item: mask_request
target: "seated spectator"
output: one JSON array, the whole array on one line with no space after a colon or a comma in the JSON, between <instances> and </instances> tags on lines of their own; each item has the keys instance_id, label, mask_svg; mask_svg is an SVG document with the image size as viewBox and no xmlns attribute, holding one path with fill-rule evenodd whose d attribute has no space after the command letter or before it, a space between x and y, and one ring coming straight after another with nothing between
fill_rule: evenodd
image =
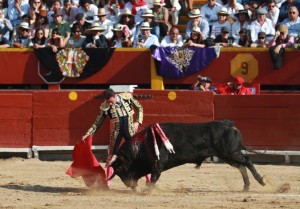
<instances>
[{"instance_id":1,"label":"seated spectator","mask_svg":"<svg viewBox=\"0 0 300 209\"><path fill-rule=\"evenodd\" d=\"M230 82L218 88L218 93L224 95L250 95L252 94L251 90L244 86L245 80L240 76L236 76L238 77L235 77L233 82Z\"/></svg>"},{"instance_id":2,"label":"seated spectator","mask_svg":"<svg viewBox=\"0 0 300 209\"><path fill-rule=\"evenodd\" d=\"M78 26L77 25L81 27L79 27L81 30L81 34L86 36L86 30L90 28L92 24L86 21L85 17L83 13L78 13L75 18L76 20L76 21L73 25L72 27L76 26L74 27Z\"/></svg>"},{"instance_id":3,"label":"seated spectator","mask_svg":"<svg viewBox=\"0 0 300 209\"><path fill-rule=\"evenodd\" d=\"M9 40L5 37L3 35L2 30L0 30L0 48L9 48L10 47L9 42Z\"/></svg>"},{"instance_id":4,"label":"seated spectator","mask_svg":"<svg viewBox=\"0 0 300 209\"><path fill-rule=\"evenodd\" d=\"M90 29L87 29L87 34L86 40L84 44L85 47L88 48L104 48L108 47L108 41L104 35L101 33L107 29L100 27L99 23L95 22L97 23L93 23Z\"/></svg>"},{"instance_id":5,"label":"seated spectator","mask_svg":"<svg viewBox=\"0 0 300 209\"><path fill-rule=\"evenodd\" d=\"M202 33L204 39L207 39L205 38L209 37L209 24L205 18L202 18L202 14L201 14L199 9L192 9L188 14L188 15L190 19L187 24L186 29L185 35L185 39L189 39L190 37L191 32L194 26L195 27L199 27Z\"/></svg>"},{"instance_id":6,"label":"seated spectator","mask_svg":"<svg viewBox=\"0 0 300 209\"><path fill-rule=\"evenodd\" d=\"M38 28L40 29L36 29L35 32L34 37L31 39L30 44L29 46L35 49L42 48L44 48L46 46L47 38L45 37L45 33L43 29L44 28Z\"/></svg>"},{"instance_id":7,"label":"seated spectator","mask_svg":"<svg viewBox=\"0 0 300 209\"><path fill-rule=\"evenodd\" d=\"M14 27L18 26L21 22L21 17L26 14L28 14L28 13L30 6L28 3L28 1L22 0L15 0L10 2L8 6L8 18L11 22L13 26Z\"/></svg>"},{"instance_id":8,"label":"seated spectator","mask_svg":"<svg viewBox=\"0 0 300 209\"><path fill-rule=\"evenodd\" d=\"M151 34L156 35L159 40L160 40L160 27L159 25L155 20L153 13L153 11L149 9L148 9L144 11L143 15L140 16L145 19L144 20L144 21L136 26L137 30L135 31L139 32L142 24L144 22L148 22L151 28L152 28L151 33ZM138 34L135 35L138 36ZM166 30L165 32L167 32ZM166 33L165 34L166 36Z\"/></svg>"},{"instance_id":9,"label":"seated spectator","mask_svg":"<svg viewBox=\"0 0 300 209\"><path fill-rule=\"evenodd\" d=\"M233 42L233 38L229 36L229 33L230 31L228 27L222 27L221 32L221 34L217 35L217 36L214 41L215 41L215 45L217 46L228 47L232 47Z\"/></svg>"},{"instance_id":10,"label":"seated spectator","mask_svg":"<svg viewBox=\"0 0 300 209\"><path fill-rule=\"evenodd\" d=\"M214 0L207 0L207 4L203 5L201 8L201 13L203 17L209 24L210 28L212 27L213 23L215 23L218 19L217 13L222 9L222 5L216 2L218 1ZM200 27L202 31L204 30ZM207 35L205 38L208 37Z\"/></svg>"},{"instance_id":11,"label":"seated spectator","mask_svg":"<svg viewBox=\"0 0 300 209\"><path fill-rule=\"evenodd\" d=\"M196 82L192 85L192 89L194 90L205 91L211 91L215 93L216 95L216 87L211 86L212 81L211 78L207 77L202 77L200 74L197 78Z\"/></svg>"},{"instance_id":12,"label":"seated spectator","mask_svg":"<svg viewBox=\"0 0 300 209\"><path fill-rule=\"evenodd\" d=\"M250 20L250 16L248 12L248 10L238 10L240 11L235 14L236 18L237 17L235 22L232 25L232 36L235 40L239 38L239 34L240 30L246 28L244 29L249 29L250 24L251 24Z\"/></svg>"},{"instance_id":13,"label":"seated spectator","mask_svg":"<svg viewBox=\"0 0 300 209\"><path fill-rule=\"evenodd\" d=\"M238 2L236 1L238 0L228 0L228 2L225 6L225 8L226 8L230 18L232 18L232 23L235 19L235 14L239 12L240 10L244 10L244 9L243 5Z\"/></svg>"},{"instance_id":14,"label":"seated spectator","mask_svg":"<svg viewBox=\"0 0 300 209\"><path fill-rule=\"evenodd\" d=\"M279 9L276 4L276 1L274 0L269 0L267 6L264 8L269 12L266 15L267 18L271 19L272 23L273 21L274 26L276 26L278 21L279 13Z\"/></svg>"},{"instance_id":15,"label":"seated spectator","mask_svg":"<svg viewBox=\"0 0 300 209\"><path fill-rule=\"evenodd\" d=\"M68 39L67 47L76 48L82 48L86 39L86 37L82 35L82 33L81 26L77 24L78 25L73 25L73 27L71 29L71 36L69 40Z\"/></svg>"},{"instance_id":16,"label":"seated spectator","mask_svg":"<svg viewBox=\"0 0 300 209\"><path fill-rule=\"evenodd\" d=\"M36 29L43 28L45 37L48 38L49 34L49 24L47 16L47 11L45 10L41 10L38 15L37 14L36 20L31 26L31 37L34 37L36 30Z\"/></svg>"},{"instance_id":17,"label":"seated spectator","mask_svg":"<svg viewBox=\"0 0 300 209\"><path fill-rule=\"evenodd\" d=\"M244 28L240 30L239 34L239 38L235 39L233 43L233 47L250 47L251 43L251 40L249 32L247 29Z\"/></svg>"},{"instance_id":18,"label":"seated spectator","mask_svg":"<svg viewBox=\"0 0 300 209\"><path fill-rule=\"evenodd\" d=\"M13 46L16 48L28 48L30 43L30 39L29 30L30 30L29 23L27 22L23 22L19 25L18 29L19 33L20 34L15 37L14 36L13 42Z\"/></svg>"},{"instance_id":19,"label":"seated spectator","mask_svg":"<svg viewBox=\"0 0 300 209\"><path fill-rule=\"evenodd\" d=\"M225 27L229 28L229 32L231 35L231 24L227 19L228 15L227 10L224 6L218 13L218 18L217 22L214 22L212 26L211 37L211 38L215 39L217 36L217 35L221 34L221 28Z\"/></svg>"},{"instance_id":20,"label":"seated spectator","mask_svg":"<svg viewBox=\"0 0 300 209\"><path fill-rule=\"evenodd\" d=\"M162 9L160 10L163 11L163 14L166 12L169 14L167 16L169 17L169 15L171 16L171 20L173 25L177 25L178 23L179 16L179 12L181 8L181 6L179 2L179 0L170 0L163 2L165 1L157 0L153 0L153 8L155 17L158 18L157 12L155 12L157 7ZM160 19L164 19L165 23L168 24L169 24L169 22L165 15L162 15L163 17ZM169 28L171 26L170 24Z\"/></svg>"},{"instance_id":21,"label":"seated spectator","mask_svg":"<svg viewBox=\"0 0 300 209\"><path fill-rule=\"evenodd\" d=\"M136 28L136 24L134 16L131 12L132 11L128 9L124 9L123 13L121 13L121 15L119 17L120 21L118 22L123 25L127 25L130 31L130 38L132 42L135 38L135 34L140 31L137 31Z\"/></svg>"},{"instance_id":22,"label":"seated spectator","mask_svg":"<svg viewBox=\"0 0 300 209\"><path fill-rule=\"evenodd\" d=\"M28 11L28 14L30 18L31 23L33 23L36 21L37 17L37 14L38 16L41 10L45 10L47 9L46 6L42 0L32 0L28 2L32 4L31 5Z\"/></svg>"},{"instance_id":23,"label":"seated spectator","mask_svg":"<svg viewBox=\"0 0 300 209\"><path fill-rule=\"evenodd\" d=\"M119 16L124 8L125 5L119 3L119 0L109 0L111 1L107 1L107 2L104 6L105 11L107 14L107 19L109 19L114 25L118 23L119 21Z\"/></svg>"},{"instance_id":24,"label":"seated spectator","mask_svg":"<svg viewBox=\"0 0 300 209\"><path fill-rule=\"evenodd\" d=\"M151 33L152 28L150 26L148 22L143 22L140 28L140 35L134 41L134 47L141 48L150 48L150 46L154 45L158 46L160 45L158 40L157 36L156 36L152 34Z\"/></svg>"},{"instance_id":25,"label":"seated spectator","mask_svg":"<svg viewBox=\"0 0 300 209\"><path fill-rule=\"evenodd\" d=\"M280 10L279 15L278 21L279 23L283 21L284 19L288 18L288 12L290 7L295 6L298 10L298 12L300 8L300 4L298 0L288 0L284 2L283 2L280 7L279 10Z\"/></svg>"},{"instance_id":26,"label":"seated spectator","mask_svg":"<svg viewBox=\"0 0 300 209\"><path fill-rule=\"evenodd\" d=\"M250 6L249 10L251 14L250 19L251 22L256 20L257 18L257 11L260 7L259 3L256 1L252 1L250 5Z\"/></svg>"},{"instance_id":27,"label":"seated spectator","mask_svg":"<svg viewBox=\"0 0 300 209\"><path fill-rule=\"evenodd\" d=\"M266 33L264 32L259 32L258 35L258 37L255 42L253 42L250 46L250 47L255 48L266 48L268 47L268 43L266 39Z\"/></svg>"},{"instance_id":28,"label":"seated spectator","mask_svg":"<svg viewBox=\"0 0 300 209\"><path fill-rule=\"evenodd\" d=\"M291 48L294 43L294 36L288 36L288 27L285 25L281 26L280 26L278 30L275 34L274 38L269 42L269 51L273 65L274 69L278 69L282 67L285 52L285 48Z\"/></svg>"},{"instance_id":29,"label":"seated spectator","mask_svg":"<svg viewBox=\"0 0 300 209\"><path fill-rule=\"evenodd\" d=\"M110 41L110 47L120 48L127 47L131 47L133 46L131 40L129 38L129 30L127 26L125 25L118 24L112 29L114 34L113 35L112 39Z\"/></svg>"},{"instance_id":30,"label":"seated spectator","mask_svg":"<svg viewBox=\"0 0 300 209\"><path fill-rule=\"evenodd\" d=\"M8 4L7 0L0 0L0 11L2 12L3 16L2 15L3 18L7 18L8 11L7 6L8 8Z\"/></svg>"},{"instance_id":31,"label":"seated spectator","mask_svg":"<svg viewBox=\"0 0 300 209\"><path fill-rule=\"evenodd\" d=\"M72 25L73 23L76 19L75 20L77 13L78 15L78 7L72 5L72 0L64 0L63 3L63 8L61 10L62 16L64 21L65 21L69 23L69 25Z\"/></svg>"},{"instance_id":32,"label":"seated spectator","mask_svg":"<svg viewBox=\"0 0 300 209\"><path fill-rule=\"evenodd\" d=\"M105 28L105 32L104 30L102 33L106 38L106 39L110 40L111 39L113 35L113 30L112 32L113 26L112 20L111 22L110 20L105 17L107 17L107 13L106 13L104 8L100 8L98 11L98 16L97 14L99 21L100 22L98 22L101 28Z\"/></svg>"},{"instance_id":33,"label":"seated spectator","mask_svg":"<svg viewBox=\"0 0 300 209\"><path fill-rule=\"evenodd\" d=\"M70 30L70 25L62 19L62 13L59 11L58 11L53 14L54 22L50 24L49 28L50 32L55 28L57 28L59 30L59 34L63 37L63 45L65 46L70 36L71 28Z\"/></svg>"},{"instance_id":34,"label":"seated spectator","mask_svg":"<svg viewBox=\"0 0 300 209\"><path fill-rule=\"evenodd\" d=\"M3 11L0 8L0 25L1 37L4 37L8 40L10 40L10 34L13 30L13 27L9 19L5 18Z\"/></svg>"},{"instance_id":35,"label":"seated spectator","mask_svg":"<svg viewBox=\"0 0 300 209\"><path fill-rule=\"evenodd\" d=\"M159 0L153 0L153 16L156 23L158 23L160 32L160 36L162 37L166 36L168 32L171 28L172 26L170 22L169 21L169 14L168 10L165 6L165 4L163 1ZM177 24L178 22L178 16L177 18ZM151 24L150 24L151 28L152 27Z\"/></svg>"},{"instance_id":36,"label":"seated spectator","mask_svg":"<svg viewBox=\"0 0 300 209\"><path fill-rule=\"evenodd\" d=\"M53 23L54 22L54 18L53 18L55 13L61 12L62 4L63 3L59 0L54 0L54 1L50 9L49 10L47 16L48 14L48 19L49 23Z\"/></svg>"},{"instance_id":37,"label":"seated spectator","mask_svg":"<svg viewBox=\"0 0 300 209\"><path fill-rule=\"evenodd\" d=\"M170 46L175 47L173 46L177 46L179 47L183 46L183 42L182 37L180 34L180 32L178 28L179 27L173 26L170 30L169 35L166 35L161 42L161 46L165 47Z\"/></svg>"},{"instance_id":38,"label":"seated spectator","mask_svg":"<svg viewBox=\"0 0 300 209\"><path fill-rule=\"evenodd\" d=\"M151 9L150 8L145 0L129 0L125 5L125 9L128 9L134 15L135 19L135 23L138 24L142 22L143 20L144 19L140 16L142 15L144 10L149 9Z\"/></svg>"},{"instance_id":39,"label":"seated spectator","mask_svg":"<svg viewBox=\"0 0 300 209\"><path fill-rule=\"evenodd\" d=\"M192 31L191 30L190 38L185 41L185 46L192 46L200 48L204 48L206 46L204 40L204 39L199 27L194 27Z\"/></svg>"},{"instance_id":40,"label":"seated spectator","mask_svg":"<svg viewBox=\"0 0 300 209\"><path fill-rule=\"evenodd\" d=\"M286 25L288 28L288 34L291 36L297 37L300 32L300 21L299 12L296 6L291 6L288 11L288 18L284 19L280 25Z\"/></svg>"},{"instance_id":41,"label":"seated spectator","mask_svg":"<svg viewBox=\"0 0 300 209\"><path fill-rule=\"evenodd\" d=\"M257 12L257 19L251 23L250 27L251 33L251 39L254 43L257 40L258 34L261 31L266 33L266 38L268 42L275 34L275 29L274 25L270 19L268 18L266 18L267 11L263 8L259 8L256 12Z\"/></svg>"},{"instance_id":42,"label":"seated spectator","mask_svg":"<svg viewBox=\"0 0 300 209\"><path fill-rule=\"evenodd\" d=\"M65 46L64 41L64 37L62 36L61 35L58 29L59 28L54 28L51 32L51 36L52 37L48 38L47 42L46 47L51 47L53 52L56 53L59 49L64 47Z\"/></svg>"},{"instance_id":43,"label":"seated spectator","mask_svg":"<svg viewBox=\"0 0 300 209\"><path fill-rule=\"evenodd\" d=\"M80 3L80 7L78 9L78 13L83 13L85 17L85 18L88 22L92 23L99 20L97 14L98 16L98 8L95 4L94 5L92 0L81 0Z\"/></svg>"}]
</instances>

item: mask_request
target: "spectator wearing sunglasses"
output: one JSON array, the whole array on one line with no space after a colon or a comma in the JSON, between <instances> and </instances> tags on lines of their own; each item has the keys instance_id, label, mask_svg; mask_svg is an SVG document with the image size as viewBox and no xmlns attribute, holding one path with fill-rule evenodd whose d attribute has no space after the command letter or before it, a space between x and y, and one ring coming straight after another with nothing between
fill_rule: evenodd
<instances>
[{"instance_id":1,"label":"spectator wearing sunglasses","mask_svg":"<svg viewBox=\"0 0 300 209\"><path fill-rule=\"evenodd\" d=\"M229 15L226 8L224 6L218 13L218 18L217 22L213 23L212 28L211 34L211 38L215 39L217 36L221 34L221 30L223 27L227 27L229 30L229 34L231 37L231 28L232 28L231 24L227 19Z\"/></svg>"},{"instance_id":2,"label":"spectator wearing sunglasses","mask_svg":"<svg viewBox=\"0 0 300 209\"><path fill-rule=\"evenodd\" d=\"M82 35L82 32L81 27L83 26L81 26L77 24L78 25L73 25L73 27L71 29L71 36L69 40L68 39L67 47L78 48L84 47L83 46L83 45L86 39L86 36Z\"/></svg>"},{"instance_id":3,"label":"spectator wearing sunglasses","mask_svg":"<svg viewBox=\"0 0 300 209\"><path fill-rule=\"evenodd\" d=\"M13 46L16 48L28 48L30 44L30 37L29 32L30 28L29 27L29 23L27 22L21 22L20 26L18 27L19 33L15 38L14 36L13 42Z\"/></svg>"},{"instance_id":4,"label":"spectator wearing sunglasses","mask_svg":"<svg viewBox=\"0 0 300 209\"><path fill-rule=\"evenodd\" d=\"M264 32L259 32L258 35L257 40L250 45L250 47L255 48L267 48L268 46L268 44L266 40L266 33Z\"/></svg>"},{"instance_id":5,"label":"spectator wearing sunglasses","mask_svg":"<svg viewBox=\"0 0 300 209\"><path fill-rule=\"evenodd\" d=\"M288 34L291 36L297 37L300 32L300 23L299 10L294 6L293 6L289 8L288 13L288 18L287 18L280 24L282 25L286 25L288 28Z\"/></svg>"},{"instance_id":6,"label":"spectator wearing sunglasses","mask_svg":"<svg viewBox=\"0 0 300 209\"><path fill-rule=\"evenodd\" d=\"M300 6L300 2L297 0L288 0L284 2L283 2L280 7L279 9L280 9L278 22L282 22L285 19L289 17L288 15L289 9L293 6L295 6L298 10L299 12Z\"/></svg>"},{"instance_id":7,"label":"spectator wearing sunglasses","mask_svg":"<svg viewBox=\"0 0 300 209\"><path fill-rule=\"evenodd\" d=\"M29 46L35 49L42 48L44 48L46 45L47 38L45 37L45 33L43 28L40 28L35 30L35 34L33 38L32 38Z\"/></svg>"},{"instance_id":8,"label":"spectator wearing sunglasses","mask_svg":"<svg viewBox=\"0 0 300 209\"><path fill-rule=\"evenodd\" d=\"M279 15L279 8L278 8L275 0L269 0L268 4L265 6L265 10L266 9L268 13L266 15L267 18L271 19L275 27L278 21Z\"/></svg>"}]
</instances>

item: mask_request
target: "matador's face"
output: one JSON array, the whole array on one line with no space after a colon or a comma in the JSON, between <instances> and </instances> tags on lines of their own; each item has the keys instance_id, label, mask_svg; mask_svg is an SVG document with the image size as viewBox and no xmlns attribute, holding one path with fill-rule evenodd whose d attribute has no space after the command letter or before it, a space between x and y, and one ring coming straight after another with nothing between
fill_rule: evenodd
<instances>
[{"instance_id":1,"label":"matador's face","mask_svg":"<svg viewBox=\"0 0 300 209\"><path fill-rule=\"evenodd\" d=\"M114 104L116 103L116 98L117 97L113 96L111 97L107 99L106 98L107 103Z\"/></svg>"}]
</instances>

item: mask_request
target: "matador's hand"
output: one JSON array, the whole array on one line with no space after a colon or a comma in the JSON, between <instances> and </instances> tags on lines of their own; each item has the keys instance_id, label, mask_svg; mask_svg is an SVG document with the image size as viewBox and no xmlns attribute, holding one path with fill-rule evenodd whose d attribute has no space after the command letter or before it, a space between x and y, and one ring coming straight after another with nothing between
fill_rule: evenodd
<instances>
[{"instance_id":1,"label":"matador's hand","mask_svg":"<svg viewBox=\"0 0 300 209\"><path fill-rule=\"evenodd\" d=\"M138 131L139 123L138 122L134 122L133 124L134 132L136 133Z\"/></svg>"}]
</instances>

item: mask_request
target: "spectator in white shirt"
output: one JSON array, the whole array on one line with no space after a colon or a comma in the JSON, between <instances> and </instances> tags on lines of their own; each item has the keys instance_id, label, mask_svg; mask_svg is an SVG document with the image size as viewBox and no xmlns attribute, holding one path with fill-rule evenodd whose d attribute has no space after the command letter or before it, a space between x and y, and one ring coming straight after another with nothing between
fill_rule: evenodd
<instances>
[{"instance_id":1,"label":"spectator in white shirt","mask_svg":"<svg viewBox=\"0 0 300 209\"><path fill-rule=\"evenodd\" d=\"M113 34L112 28L113 30L113 24L110 20L106 18L107 14L108 13L106 13L104 8L100 8L98 11L99 24L101 28L105 28L106 30L102 32L102 36L103 34L108 40L112 38Z\"/></svg>"},{"instance_id":2,"label":"spectator in white shirt","mask_svg":"<svg viewBox=\"0 0 300 209\"><path fill-rule=\"evenodd\" d=\"M209 38L209 24L206 19L202 18L202 14L199 9L192 9L188 14L189 18L191 19L187 24L186 28L185 39L189 39L191 34L192 29L195 27L199 27L204 38L205 40L208 36Z\"/></svg>"},{"instance_id":3,"label":"spectator in white shirt","mask_svg":"<svg viewBox=\"0 0 300 209\"><path fill-rule=\"evenodd\" d=\"M236 18L236 20L232 25L232 36L235 40L240 37L239 33L241 29L249 29L250 24L251 24L249 20L250 20L250 16L248 10L240 10L239 12L235 14Z\"/></svg>"},{"instance_id":4,"label":"spectator in white shirt","mask_svg":"<svg viewBox=\"0 0 300 209\"><path fill-rule=\"evenodd\" d=\"M239 11L244 9L243 5L242 5L235 0L228 0L228 4L225 5L225 9L226 8L229 15L231 17L234 19L235 19L235 13L239 12Z\"/></svg>"},{"instance_id":5,"label":"spectator in white shirt","mask_svg":"<svg viewBox=\"0 0 300 209\"><path fill-rule=\"evenodd\" d=\"M91 22L91 23L97 21L98 21L98 16L97 18L98 12L98 8L97 6L93 4L91 0L82 0L82 2L80 2L80 6L78 10L78 13L83 13L85 15L86 21Z\"/></svg>"},{"instance_id":6,"label":"spectator in white shirt","mask_svg":"<svg viewBox=\"0 0 300 209\"><path fill-rule=\"evenodd\" d=\"M300 21L299 12L296 6L293 6L289 8L288 13L288 18L282 21L281 25L286 25L288 28L288 34L291 36L298 37L298 34L300 34Z\"/></svg>"},{"instance_id":7,"label":"spectator in white shirt","mask_svg":"<svg viewBox=\"0 0 300 209\"><path fill-rule=\"evenodd\" d=\"M212 24L218 20L218 16L217 15L218 11L222 8L222 5L216 2L216 0L207 0L208 3L202 6L201 9L201 13L204 19L205 18L208 22L211 27L212 25Z\"/></svg>"},{"instance_id":8,"label":"spectator in white shirt","mask_svg":"<svg viewBox=\"0 0 300 209\"><path fill-rule=\"evenodd\" d=\"M157 36L151 34L151 28L148 22L143 22L140 29L141 32L141 36L138 36L138 38L134 40L134 47L141 48L150 48L150 46L154 45L158 46L160 45Z\"/></svg>"},{"instance_id":9,"label":"spectator in white shirt","mask_svg":"<svg viewBox=\"0 0 300 209\"><path fill-rule=\"evenodd\" d=\"M231 36L231 24L227 19L228 15L227 10L224 6L218 13L218 21L214 23L213 22L211 34L211 38L215 39L220 33L221 35L221 30L223 27L227 27L229 30L229 36Z\"/></svg>"},{"instance_id":10,"label":"spectator in white shirt","mask_svg":"<svg viewBox=\"0 0 300 209\"><path fill-rule=\"evenodd\" d=\"M269 12L266 15L267 18L271 19L274 25L275 26L276 26L278 19L280 10L279 9L276 4L276 1L275 0L271 0L267 3L269 4L264 8Z\"/></svg>"},{"instance_id":11,"label":"spectator in white shirt","mask_svg":"<svg viewBox=\"0 0 300 209\"><path fill-rule=\"evenodd\" d=\"M177 47L183 46L183 42L181 34L180 36L179 28L175 26L173 26L170 30L169 35L166 35L161 42L161 46L165 47L170 46L174 47L175 46L179 46Z\"/></svg>"},{"instance_id":12,"label":"spectator in white shirt","mask_svg":"<svg viewBox=\"0 0 300 209\"><path fill-rule=\"evenodd\" d=\"M267 12L264 8L260 8L256 10L257 15L257 19L251 23L250 27L251 33L251 38L254 43L257 40L258 34L261 31L266 33L266 40L267 42L271 40L275 33L275 28L272 22L269 18L266 17Z\"/></svg>"}]
</instances>

